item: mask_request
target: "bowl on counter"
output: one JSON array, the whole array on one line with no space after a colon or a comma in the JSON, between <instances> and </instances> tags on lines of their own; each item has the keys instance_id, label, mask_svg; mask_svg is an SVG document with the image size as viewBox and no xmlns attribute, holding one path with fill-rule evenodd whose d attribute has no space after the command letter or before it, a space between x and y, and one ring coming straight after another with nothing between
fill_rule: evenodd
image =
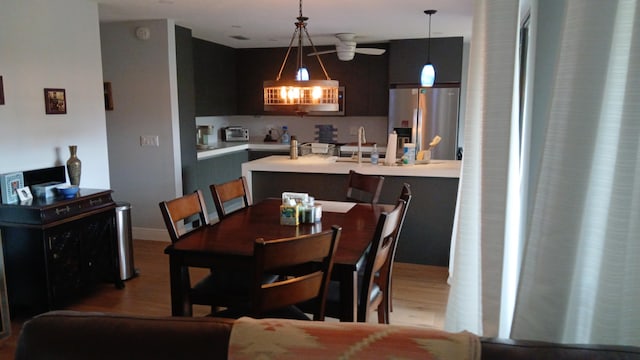
<instances>
[{"instance_id":1,"label":"bowl on counter","mask_svg":"<svg viewBox=\"0 0 640 360\"><path fill-rule=\"evenodd\" d=\"M76 185L62 185L57 187L58 192L65 198L72 198L76 196L80 188Z\"/></svg>"}]
</instances>

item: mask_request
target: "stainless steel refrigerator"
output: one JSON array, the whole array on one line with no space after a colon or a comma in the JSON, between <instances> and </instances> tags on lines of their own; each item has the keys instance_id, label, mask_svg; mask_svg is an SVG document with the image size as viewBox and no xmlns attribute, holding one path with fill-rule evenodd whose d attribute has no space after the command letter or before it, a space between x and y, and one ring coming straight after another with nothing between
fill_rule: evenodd
<instances>
[{"instance_id":1,"label":"stainless steel refrigerator","mask_svg":"<svg viewBox=\"0 0 640 360\"><path fill-rule=\"evenodd\" d=\"M402 147L405 142L416 143L416 152L428 149L430 141L438 134L442 140L432 151L432 159L447 159L452 160L456 159L458 145L457 140L458 136L458 121L460 94L460 88L397 88L390 89L389 102L389 118L388 127L389 133L396 131L398 135L398 154L402 154Z\"/></svg>"}]
</instances>

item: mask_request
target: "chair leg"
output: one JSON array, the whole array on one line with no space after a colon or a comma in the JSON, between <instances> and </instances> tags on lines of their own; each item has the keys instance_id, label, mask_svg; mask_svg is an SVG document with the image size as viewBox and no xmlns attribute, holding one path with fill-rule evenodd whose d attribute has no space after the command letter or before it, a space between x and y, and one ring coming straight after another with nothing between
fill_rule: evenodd
<instances>
[{"instance_id":1,"label":"chair leg","mask_svg":"<svg viewBox=\"0 0 640 360\"><path fill-rule=\"evenodd\" d=\"M383 296L383 299L379 305L377 310L378 316L378 323L381 324L389 324L389 309L387 305L386 296Z\"/></svg>"}]
</instances>

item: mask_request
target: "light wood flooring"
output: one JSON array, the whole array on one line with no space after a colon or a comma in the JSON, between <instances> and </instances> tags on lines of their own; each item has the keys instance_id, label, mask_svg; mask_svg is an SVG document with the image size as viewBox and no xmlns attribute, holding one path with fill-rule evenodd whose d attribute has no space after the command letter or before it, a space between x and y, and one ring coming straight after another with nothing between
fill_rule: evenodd
<instances>
[{"instance_id":1,"label":"light wood flooring","mask_svg":"<svg viewBox=\"0 0 640 360\"><path fill-rule=\"evenodd\" d=\"M126 281L124 289L119 290L110 284L101 285L90 295L78 300L75 304L68 306L67 310L89 311L158 316L170 316L170 302L168 258L163 252L168 243L159 241L134 240L134 258L135 266L139 271L139 276ZM444 314L449 288L446 282L448 268L402 263L395 263L393 277L393 311L389 317L392 324L409 325L442 329L444 322ZM13 359L17 340L21 326L26 319L12 319L12 336L0 341L0 359ZM209 312L209 307L194 306L194 316L203 316ZM194 279L198 278L204 269L194 269L191 274ZM376 322L378 317L374 315L370 317L372 322Z\"/></svg>"}]
</instances>

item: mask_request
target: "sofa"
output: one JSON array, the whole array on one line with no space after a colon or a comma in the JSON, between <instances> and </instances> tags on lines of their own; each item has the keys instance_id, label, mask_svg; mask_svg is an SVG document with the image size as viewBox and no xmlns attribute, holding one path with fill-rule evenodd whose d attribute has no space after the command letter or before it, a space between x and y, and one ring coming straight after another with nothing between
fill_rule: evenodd
<instances>
[{"instance_id":1,"label":"sofa","mask_svg":"<svg viewBox=\"0 0 640 360\"><path fill-rule=\"evenodd\" d=\"M366 356L356 351L342 358L360 359L385 358L406 347L407 337L396 329L410 330L419 333L427 333L439 343L451 334L444 331L388 325L329 322L310 322L294 320L268 319L261 320L249 319L238 320L208 317L197 318L137 316L101 313L66 311L52 311L34 317L24 323L19 336L16 351L15 360L62 359L203 359L251 358L280 359L336 358L328 350L339 347L352 342L341 334L361 335L359 329L370 327L376 331L384 330L387 337L378 337L376 342L382 346ZM472 357L484 359L640 359L640 348L627 346L565 345L543 342L509 340L475 337L469 333L459 333L457 340L469 341ZM330 339L315 345L315 357L308 347L299 353L265 356L259 342L252 341L264 334L293 344L304 343L304 337L286 330L291 325L314 326L320 337L313 340L339 333ZM230 354L232 332L237 330L241 321L244 328L244 340L251 343L254 351L258 351L259 355L246 353L236 350L236 354ZM365 342L374 347L376 343L375 336L364 334ZM395 339L389 333L399 334ZM429 358L408 356L407 358ZM477 349L472 349L477 342Z\"/></svg>"}]
</instances>

